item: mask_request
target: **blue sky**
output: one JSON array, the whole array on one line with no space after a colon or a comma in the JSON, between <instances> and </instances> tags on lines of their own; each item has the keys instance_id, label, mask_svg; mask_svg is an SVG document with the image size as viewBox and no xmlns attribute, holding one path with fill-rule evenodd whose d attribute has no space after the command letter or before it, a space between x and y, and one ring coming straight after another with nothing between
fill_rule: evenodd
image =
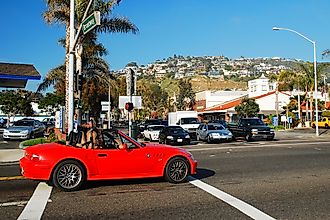
<instances>
[{"instance_id":1,"label":"blue sky","mask_svg":"<svg viewBox=\"0 0 330 220\"><path fill-rule=\"evenodd\" d=\"M139 64L147 64L173 55L196 56L212 55L216 56L223 55L230 58L249 57L274 57L293 58L307 60L313 60L313 49L312 44L295 34L285 31L272 31L272 26L291 28L305 35L317 43L317 61L328 61L330 58L322 58L320 53L330 47L330 0L324 0L233 0L229 1L218 0L122 0L119 6L114 9L113 15L128 17L140 30L137 35L129 34L102 34L100 40L110 52L105 58L112 69L117 70L122 68L128 63L133 61ZM59 38L64 36L64 28L58 25L49 26L43 21L42 14L47 6L44 0L12 0L3 1L0 10L1 27L0 42L0 62L25 63L34 64L43 78L50 69L62 64L64 60L64 49L56 42ZM27 84L27 89L35 91L39 81L32 81Z\"/></svg>"}]
</instances>

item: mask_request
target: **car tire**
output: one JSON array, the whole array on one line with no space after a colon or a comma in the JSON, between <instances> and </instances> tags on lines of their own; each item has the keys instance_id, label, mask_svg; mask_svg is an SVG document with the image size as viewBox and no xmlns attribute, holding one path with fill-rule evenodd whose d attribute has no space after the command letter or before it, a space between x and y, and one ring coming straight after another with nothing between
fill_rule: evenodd
<instances>
[{"instance_id":1,"label":"car tire","mask_svg":"<svg viewBox=\"0 0 330 220\"><path fill-rule=\"evenodd\" d=\"M312 127L312 128L316 128L316 126L313 122Z\"/></svg>"},{"instance_id":2,"label":"car tire","mask_svg":"<svg viewBox=\"0 0 330 220\"><path fill-rule=\"evenodd\" d=\"M329 127L329 125L327 124L325 124L325 128L328 129Z\"/></svg>"},{"instance_id":3,"label":"car tire","mask_svg":"<svg viewBox=\"0 0 330 220\"><path fill-rule=\"evenodd\" d=\"M246 134L245 139L247 141L251 141L251 139L250 134Z\"/></svg>"},{"instance_id":4,"label":"car tire","mask_svg":"<svg viewBox=\"0 0 330 220\"><path fill-rule=\"evenodd\" d=\"M32 131L29 136L29 139L34 139L35 137L34 133Z\"/></svg>"},{"instance_id":5,"label":"car tire","mask_svg":"<svg viewBox=\"0 0 330 220\"><path fill-rule=\"evenodd\" d=\"M212 142L209 135L208 137L207 135L207 143L211 143Z\"/></svg>"},{"instance_id":6,"label":"car tire","mask_svg":"<svg viewBox=\"0 0 330 220\"><path fill-rule=\"evenodd\" d=\"M186 182L189 174L190 168L189 164L187 160L181 157L175 157L171 159L170 159L167 164L165 168L165 178L168 182L177 184L178 183Z\"/></svg>"},{"instance_id":7,"label":"car tire","mask_svg":"<svg viewBox=\"0 0 330 220\"><path fill-rule=\"evenodd\" d=\"M86 172L83 166L78 161L72 160L65 160L58 164L55 169L52 176L52 181L55 186L65 191L74 191L79 189L84 183L86 179Z\"/></svg>"}]
</instances>

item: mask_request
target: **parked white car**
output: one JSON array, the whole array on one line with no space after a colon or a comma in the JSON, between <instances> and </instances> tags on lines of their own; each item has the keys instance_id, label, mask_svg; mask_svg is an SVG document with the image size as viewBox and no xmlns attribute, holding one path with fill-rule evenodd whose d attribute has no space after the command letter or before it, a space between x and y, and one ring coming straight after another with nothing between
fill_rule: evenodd
<instances>
[{"instance_id":1,"label":"parked white car","mask_svg":"<svg viewBox=\"0 0 330 220\"><path fill-rule=\"evenodd\" d=\"M165 126L161 125L149 125L143 132L144 137L145 139L149 139L151 141L157 141L159 140L159 136L160 130Z\"/></svg>"}]
</instances>

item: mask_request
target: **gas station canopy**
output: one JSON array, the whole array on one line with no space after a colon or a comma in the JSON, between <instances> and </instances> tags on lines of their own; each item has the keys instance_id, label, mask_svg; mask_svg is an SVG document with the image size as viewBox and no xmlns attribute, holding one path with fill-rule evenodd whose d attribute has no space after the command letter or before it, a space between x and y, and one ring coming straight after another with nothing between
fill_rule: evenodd
<instances>
[{"instance_id":1,"label":"gas station canopy","mask_svg":"<svg viewBox=\"0 0 330 220\"><path fill-rule=\"evenodd\" d=\"M0 61L0 87L9 88L25 88L26 84L28 80L40 80L41 78L40 74L38 72L34 66L30 64L23 64L5 63L1 63Z\"/></svg>"}]
</instances>

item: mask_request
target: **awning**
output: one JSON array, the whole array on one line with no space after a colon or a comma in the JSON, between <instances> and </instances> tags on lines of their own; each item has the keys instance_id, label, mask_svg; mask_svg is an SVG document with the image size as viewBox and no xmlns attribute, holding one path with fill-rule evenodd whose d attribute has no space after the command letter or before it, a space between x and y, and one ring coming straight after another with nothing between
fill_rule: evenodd
<instances>
[{"instance_id":1,"label":"awning","mask_svg":"<svg viewBox=\"0 0 330 220\"><path fill-rule=\"evenodd\" d=\"M34 66L30 64L23 64L5 63L1 63L0 61L0 87L9 88L25 88L26 84L28 80L40 80L41 78L40 74L38 72Z\"/></svg>"}]
</instances>

